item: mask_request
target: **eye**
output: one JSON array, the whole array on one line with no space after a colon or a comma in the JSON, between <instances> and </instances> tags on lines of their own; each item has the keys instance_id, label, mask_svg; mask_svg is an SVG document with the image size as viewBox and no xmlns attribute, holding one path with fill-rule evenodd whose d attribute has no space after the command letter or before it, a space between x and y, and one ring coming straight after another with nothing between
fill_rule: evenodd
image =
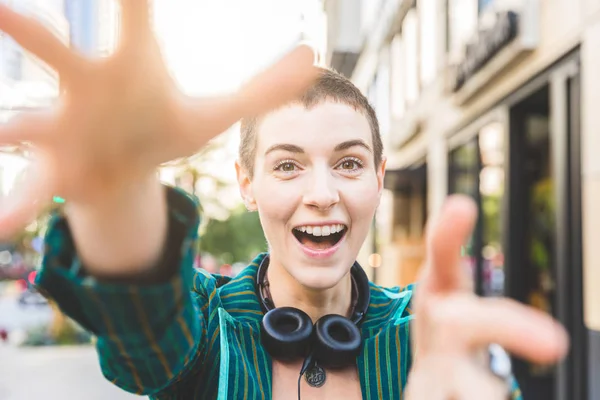
<instances>
[{"instance_id":1,"label":"eye","mask_svg":"<svg viewBox=\"0 0 600 400\"><path fill-rule=\"evenodd\" d=\"M274 171L282 172L286 173L290 173L294 172L298 169L298 165L293 161L289 160L285 160L276 164L275 168L274 166Z\"/></svg>"},{"instance_id":2,"label":"eye","mask_svg":"<svg viewBox=\"0 0 600 400\"><path fill-rule=\"evenodd\" d=\"M337 168L341 169L345 171L352 172L363 168L363 163L360 159L353 157L348 157L340 161Z\"/></svg>"}]
</instances>

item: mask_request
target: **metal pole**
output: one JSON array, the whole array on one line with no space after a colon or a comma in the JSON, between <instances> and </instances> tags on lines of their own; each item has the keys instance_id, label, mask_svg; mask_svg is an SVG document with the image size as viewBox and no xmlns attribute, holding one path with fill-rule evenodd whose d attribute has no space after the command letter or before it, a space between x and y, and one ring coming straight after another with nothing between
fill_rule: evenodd
<instances>
[{"instance_id":1,"label":"metal pole","mask_svg":"<svg viewBox=\"0 0 600 400\"><path fill-rule=\"evenodd\" d=\"M374 215L372 222L372 253L370 254L377 254L378 252L377 239L377 230L376 215ZM380 267L378 266L371 265L372 271L372 279L373 283L378 283L376 282L377 276L377 269ZM375 258L373 258L372 261L375 261Z\"/></svg>"}]
</instances>

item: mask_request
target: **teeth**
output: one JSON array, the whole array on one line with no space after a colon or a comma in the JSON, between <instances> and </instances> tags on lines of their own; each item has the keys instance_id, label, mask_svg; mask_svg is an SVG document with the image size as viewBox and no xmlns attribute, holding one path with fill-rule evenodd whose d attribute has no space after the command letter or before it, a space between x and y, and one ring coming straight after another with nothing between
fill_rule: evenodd
<instances>
[{"instance_id":1,"label":"teeth","mask_svg":"<svg viewBox=\"0 0 600 400\"><path fill-rule=\"evenodd\" d=\"M319 226L300 226L295 228L296 230L317 236L328 236L342 231L346 226L342 224L331 224L333 225Z\"/></svg>"}]
</instances>

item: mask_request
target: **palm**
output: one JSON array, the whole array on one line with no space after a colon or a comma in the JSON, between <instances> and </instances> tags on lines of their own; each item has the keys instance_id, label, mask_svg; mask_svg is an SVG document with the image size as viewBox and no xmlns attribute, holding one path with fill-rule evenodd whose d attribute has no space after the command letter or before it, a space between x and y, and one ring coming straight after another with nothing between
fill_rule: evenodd
<instances>
[{"instance_id":1,"label":"palm","mask_svg":"<svg viewBox=\"0 0 600 400\"><path fill-rule=\"evenodd\" d=\"M100 60L89 60L69 49L38 23L13 12L0 4L0 28L58 72L61 80L61 97L53 109L41 113L24 115L0 130L0 144L13 144L26 141L34 144L37 166L19 199L13 198L15 205L10 212L0 216L0 236L14 232L35 216L52 195L58 194L75 203L86 203L107 189L122 182L130 182L152 170L161 163L180 157L189 156L240 118L247 115L266 111L293 98L312 81L315 71L311 68L314 55L306 48L299 48L234 94L220 98L190 99L179 92L168 72L149 23L148 0L122 0L122 38L116 51L111 57Z\"/></svg>"},{"instance_id":2,"label":"palm","mask_svg":"<svg viewBox=\"0 0 600 400\"><path fill-rule=\"evenodd\" d=\"M436 223L429 231L428 256L414 300L415 321L412 327L416 357L407 392L407 399L440 399L444 398L469 399L506 399L502 382L492 377L479 360L481 349L495 342L518 356L540 363L554 363L564 356L567 346L566 332L547 315L506 299L484 299L476 297L471 291L470 276L460 268L460 248L470 235L477 217L476 208L472 201L458 196L450 199Z\"/></svg>"}]
</instances>

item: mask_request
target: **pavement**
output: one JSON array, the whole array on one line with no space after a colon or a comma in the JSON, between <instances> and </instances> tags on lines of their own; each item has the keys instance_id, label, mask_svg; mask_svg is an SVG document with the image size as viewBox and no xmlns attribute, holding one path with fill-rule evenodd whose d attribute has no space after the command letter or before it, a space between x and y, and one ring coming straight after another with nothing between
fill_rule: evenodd
<instances>
[{"instance_id":1,"label":"pavement","mask_svg":"<svg viewBox=\"0 0 600 400\"><path fill-rule=\"evenodd\" d=\"M50 347L20 348L0 343L0 400L68 400L75 399L98 400L124 400L147 399L147 397L135 396L115 387L102 376L94 348L90 346L72 347Z\"/></svg>"}]
</instances>

